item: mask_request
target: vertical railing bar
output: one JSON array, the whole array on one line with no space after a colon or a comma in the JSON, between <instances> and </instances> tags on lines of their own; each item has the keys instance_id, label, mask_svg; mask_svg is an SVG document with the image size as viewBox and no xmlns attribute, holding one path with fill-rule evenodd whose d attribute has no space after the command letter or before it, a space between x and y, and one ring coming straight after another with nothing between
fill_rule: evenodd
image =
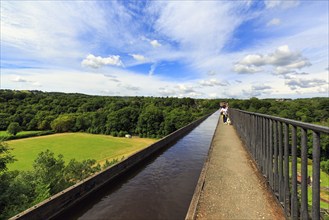
<instances>
[{"instance_id":1,"label":"vertical railing bar","mask_svg":"<svg viewBox=\"0 0 329 220\"><path fill-rule=\"evenodd\" d=\"M257 131L256 124L256 117L254 114L252 117L253 136L253 140L254 156L256 162L257 160L257 155L256 151L257 153L256 140Z\"/></svg>"},{"instance_id":2,"label":"vertical railing bar","mask_svg":"<svg viewBox=\"0 0 329 220\"><path fill-rule=\"evenodd\" d=\"M274 186L273 188L275 193L278 193L278 145L277 147L278 143L277 139L278 137L277 121L273 121L274 131L274 145L273 143L274 151L274 180L273 182Z\"/></svg>"},{"instance_id":3,"label":"vertical railing bar","mask_svg":"<svg viewBox=\"0 0 329 220\"><path fill-rule=\"evenodd\" d=\"M308 190L307 186L308 184L307 179L308 181L307 170L307 130L303 128L301 128L302 133L301 140L301 219L306 220L308 219Z\"/></svg>"},{"instance_id":4,"label":"vertical railing bar","mask_svg":"<svg viewBox=\"0 0 329 220\"><path fill-rule=\"evenodd\" d=\"M268 142L269 138L269 119L265 119L266 125L266 131L265 146L266 154L265 158L266 162L266 176L268 183L269 181L269 140Z\"/></svg>"},{"instance_id":5,"label":"vertical railing bar","mask_svg":"<svg viewBox=\"0 0 329 220\"><path fill-rule=\"evenodd\" d=\"M292 188L291 207L291 215L292 219L298 219L298 206L297 187L297 128L296 126L292 126L292 177L291 175L292 181Z\"/></svg>"},{"instance_id":6,"label":"vertical railing bar","mask_svg":"<svg viewBox=\"0 0 329 220\"><path fill-rule=\"evenodd\" d=\"M256 150L257 154L257 162L259 170L261 170L260 159L259 161L260 157L260 151L261 147L260 143L261 137L261 132L260 128L261 124L260 125L260 120L259 116L256 116L256 122L257 134L256 138L257 144L257 149L256 147L257 151Z\"/></svg>"},{"instance_id":7,"label":"vertical railing bar","mask_svg":"<svg viewBox=\"0 0 329 220\"><path fill-rule=\"evenodd\" d=\"M270 187L271 185L272 189L274 189L273 178L273 124L272 119L270 119L269 128L269 147L270 145L269 150L269 171Z\"/></svg>"},{"instance_id":8,"label":"vertical railing bar","mask_svg":"<svg viewBox=\"0 0 329 220\"><path fill-rule=\"evenodd\" d=\"M267 176L266 175L266 119L264 118L262 118L262 136L263 134L262 141L262 150L263 158L262 156L263 168L263 175Z\"/></svg>"},{"instance_id":9,"label":"vertical railing bar","mask_svg":"<svg viewBox=\"0 0 329 220\"><path fill-rule=\"evenodd\" d=\"M282 127L282 123L280 122L278 122L278 136L279 154L279 163L278 167L279 171L279 201L282 202L283 202L284 194L283 175L283 138Z\"/></svg>"},{"instance_id":10,"label":"vertical railing bar","mask_svg":"<svg viewBox=\"0 0 329 220\"><path fill-rule=\"evenodd\" d=\"M284 204L285 212L287 216L290 216L290 196L289 171L289 125L285 123L284 124L284 192Z\"/></svg>"},{"instance_id":11,"label":"vertical railing bar","mask_svg":"<svg viewBox=\"0 0 329 220\"><path fill-rule=\"evenodd\" d=\"M312 166L312 181L313 179L312 186L312 219L315 220L319 220L320 218L320 133L313 131L313 145Z\"/></svg>"}]
</instances>

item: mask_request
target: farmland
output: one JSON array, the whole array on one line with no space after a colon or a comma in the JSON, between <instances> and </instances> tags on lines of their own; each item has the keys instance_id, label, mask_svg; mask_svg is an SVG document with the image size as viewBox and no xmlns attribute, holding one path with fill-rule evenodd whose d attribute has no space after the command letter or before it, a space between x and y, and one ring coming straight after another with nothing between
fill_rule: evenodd
<instances>
[{"instance_id":1,"label":"farmland","mask_svg":"<svg viewBox=\"0 0 329 220\"><path fill-rule=\"evenodd\" d=\"M8 165L9 170L31 170L33 162L39 153L48 149L56 154L54 155L62 154L66 163L72 159L79 161L86 159L94 159L102 165L106 160L119 159L126 157L148 146L156 141L156 139L138 138L139 137L127 138L121 138L104 135L97 135L82 133L64 133L52 135L23 139L8 141L9 147L13 148L12 153L18 161Z\"/></svg>"}]
</instances>

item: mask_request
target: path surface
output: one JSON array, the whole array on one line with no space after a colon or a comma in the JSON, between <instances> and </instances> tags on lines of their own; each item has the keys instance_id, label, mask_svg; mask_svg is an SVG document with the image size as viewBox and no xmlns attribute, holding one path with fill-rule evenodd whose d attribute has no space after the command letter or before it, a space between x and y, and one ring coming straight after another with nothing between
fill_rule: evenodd
<instances>
[{"instance_id":1,"label":"path surface","mask_svg":"<svg viewBox=\"0 0 329 220\"><path fill-rule=\"evenodd\" d=\"M233 126L229 125L224 125L220 120L212 145L212 151L210 155L210 159L206 173L204 188L200 197L196 215L196 219L274 219L285 219L282 209L276 202L271 193L266 190L266 185L263 180L242 144Z\"/></svg>"}]
</instances>

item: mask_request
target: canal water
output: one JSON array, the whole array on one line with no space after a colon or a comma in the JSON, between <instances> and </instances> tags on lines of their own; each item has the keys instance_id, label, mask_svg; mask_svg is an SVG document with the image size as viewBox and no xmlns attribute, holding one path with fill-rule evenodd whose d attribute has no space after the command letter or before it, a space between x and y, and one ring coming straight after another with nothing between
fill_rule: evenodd
<instances>
[{"instance_id":1,"label":"canal water","mask_svg":"<svg viewBox=\"0 0 329 220\"><path fill-rule=\"evenodd\" d=\"M209 149L219 117L218 111L209 117L189 133L147 161L132 170L122 177L114 180L115 184L112 182L68 210L56 219L79 219L84 220L111 219L136 220L141 219L145 220L166 219L184 219L189 207L195 188Z\"/></svg>"}]
</instances>

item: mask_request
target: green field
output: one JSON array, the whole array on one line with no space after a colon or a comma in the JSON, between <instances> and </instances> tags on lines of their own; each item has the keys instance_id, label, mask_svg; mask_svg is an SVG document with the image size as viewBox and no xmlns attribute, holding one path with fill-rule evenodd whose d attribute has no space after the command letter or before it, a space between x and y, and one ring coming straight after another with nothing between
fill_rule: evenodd
<instances>
[{"instance_id":1,"label":"green field","mask_svg":"<svg viewBox=\"0 0 329 220\"><path fill-rule=\"evenodd\" d=\"M61 133L63 134L58 134L8 141L7 142L9 146L14 149L11 152L17 160L13 163L8 165L9 170L31 170L33 162L41 151L48 149L56 154L55 155L61 154L64 156L64 160L67 162L74 158L79 161L86 159L96 159L100 164L104 163L106 159L110 161L113 159L121 159L123 156L126 157L148 146L156 141L155 139L140 138L136 137L130 138L121 138L103 135L98 135L83 133Z\"/></svg>"}]
</instances>

